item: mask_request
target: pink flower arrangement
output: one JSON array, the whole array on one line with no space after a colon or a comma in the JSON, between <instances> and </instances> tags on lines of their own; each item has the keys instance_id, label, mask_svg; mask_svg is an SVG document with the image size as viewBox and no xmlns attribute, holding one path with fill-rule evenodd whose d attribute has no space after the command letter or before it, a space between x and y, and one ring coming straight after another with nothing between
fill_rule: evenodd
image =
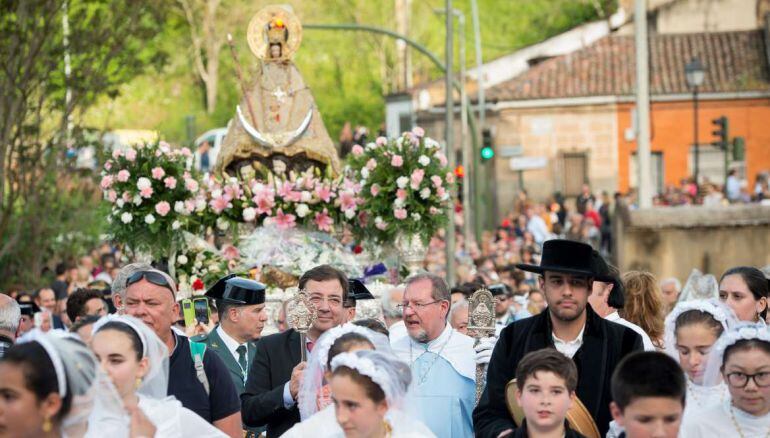
<instances>
[{"instance_id":1,"label":"pink flower arrangement","mask_svg":"<svg viewBox=\"0 0 770 438\"><path fill-rule=\"evenodd\" d=\"M110 175L107 175L103 176L100 183L100 187L104 190L108 189L112 186L113 182L113 177Z\"/></svg>"},{"instance_id":2,"label":"pink flower arrangement","mask_svg":"<svg viewBox=\"0 0 770 438\"><path fill-rule=\"evenodd\" d=\"M438 188L442 186L443 184L442 178L438 175L434 175L430 178L434 185L434 187Z\"/></svg>"},{"instance_id":3,"label":"pink flower arrangement","mask_svg":"<svg viewBox=\"0 0 770 438\"><path fill-rule=\"evenodd\" d=\"M118 172L117 176L117 180L120 182L127 182L132 174L127 170L123 169Z\"/></svg>"},{"instance_id":4,"label":"pink flower arrangement","mask_svg":"<svg viewBox=\"0 0 770 438\"><path fill-rule=\"evenodd\" d=\"M125 158L130 162L132 162L136 160L137 153L135 149L131 148L130 148L126 150L125 154Z\"/></svg>"},{"instance_id":5,"label":"pink flower arrangement","mask_svg":"<svg viewBox=\"0 0 770 438\"><path fill-rule=\"evenodd\" d=\"M391 165L394 167L402 167L403 163L404 163L403 158L401 155L393 155L392 159L391 160Z\"/></svg>"},{"instance_id":6,"label":"pink flower arrangement","mask_svg":"<svg viewBox=\"0 0 770 438\"><path fill-rule=\"evenodd\" d=\"M414 191L415 190L419 189L419 187L424 178L425 172L423 169L415 169L412 173L410 178L411 182L411 187Z\"/></svg>"},{"instance_id":7,"label":"pink flower arrangement","mask_svg":"<svg viewBox=\"0 0 770 438\"><path fill-rule=\"evenodd\" d=\"M160 167L154 167L151 171L152 178L158 180L159 180L165 176L165 171Z\"/></svg>"},{"instance_id":8,"label":"pink flower arrangement","mask_svg":"<svg viewBox=\"0 0 770 438\"><path fill-rule=\"evenodd\" d=\"M176 178L169 176L170 177L166 177L163 181L165 187L172 190L176 188L177 182Z\"/></svg>"}]
</instances>

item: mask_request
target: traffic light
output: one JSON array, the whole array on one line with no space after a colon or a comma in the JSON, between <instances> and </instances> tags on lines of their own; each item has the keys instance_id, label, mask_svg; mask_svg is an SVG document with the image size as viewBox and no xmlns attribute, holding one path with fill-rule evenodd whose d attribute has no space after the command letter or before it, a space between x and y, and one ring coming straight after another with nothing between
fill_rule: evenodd
<instances>
[{"instance_id":1,"label":"traffic light","mask_svg":"<svg viewBox=\"0 0 770 438\"><path fill-rule=\"evenodd\" d=\"M482 148L480 152L482 162L490 161L495 155L494 147L492 139L492 134L490 129L483 129L482 134Z\"/></svg>"},{"instance_id":2,"label":"traffic light","mask_svg":"<svg viewBox=\"0 0 770 438\"><path fill-rule=\"evenodd\" d=\"M714 129L711 134L715 137L715 141L712 142L712 145L721 149L727 151L729 139L728 124L728 119L724 116L712 120L712 125L714 125Z\"/></svg>"}]
</instances>

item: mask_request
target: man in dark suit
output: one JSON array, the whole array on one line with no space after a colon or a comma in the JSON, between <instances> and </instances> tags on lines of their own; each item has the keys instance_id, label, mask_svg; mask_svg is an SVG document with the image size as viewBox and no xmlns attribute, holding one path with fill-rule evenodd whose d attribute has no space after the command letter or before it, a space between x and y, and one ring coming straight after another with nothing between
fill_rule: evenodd
<instances>
[{"instance_id":1,"label":"man in dark suit","mask_svg":"<svg viewBox=\"0 0 770 438\"><path fill-rule=\"evenodd\" d=\"M596 424L601 436L606 434L611 417L609 407L611 399L610 378L617 363L630 352L642 350L642 338L630 328L604 320L595 313L587 303L596 274L592 261L592 248L586 244L563 240L545 241L541 265L516 265L520 269L541 274L539 281L549 307L539 315L514 322L503 330L494 348L487 372L486 386L473 416L476 437L499 437L512 436L516 427L506 406L505 388L507 383L514 378L517 365L526 353L545 348L554 348L573 359L578 369L577 396L587 409Z\"/></svg>"},{"instance_id":2,"label":"man in dark suit","mask_svg":"<svg viewBox=\"0 0 770 438\"><path fill-rule=\"evenodd\" d=\"M221 279L206 292L206 296L216 301L219 318L219 325L208 334L193 338L194 342L201 342L206 344L208 348L216 352L225 364L231 376L239 395L244 392L246 379L250 365L253 361L256 353L256 342L259 338L268 318L265 305L265 286L258 282L238 277L232 274Z\"/></svg>"},{"instance_id":3,"label":"man in dark suit","mask_svg":"<svg viewBox=\"0 0 770 438\"><path fill-rule=\"evenodd\" d=\"M326 331L345 322L347 314L343 304L347 297L349 287L347 278L344 273L328 265L321 265L310 270L303 274L299 281L299 289L305 291L317 309L317 319L307 334L306 345L300 345L300 335L296 330L292 329L262 338L257 345L256 353L247 378L245 391L241 396L243 421L247 426L254 427L267 426L267 438L279 437L301 419L297 405L299 386L306 363L301 361L301 347L309 352L320 336Z\"/></svg>"}]
</instances>

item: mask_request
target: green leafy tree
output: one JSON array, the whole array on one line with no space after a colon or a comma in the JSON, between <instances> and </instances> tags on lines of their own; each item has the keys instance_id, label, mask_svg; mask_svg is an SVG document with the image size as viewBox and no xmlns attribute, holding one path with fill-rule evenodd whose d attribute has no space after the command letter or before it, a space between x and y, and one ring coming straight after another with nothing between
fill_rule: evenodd
<instances>
[{"instance_id":1,"label":"green leafy tree","mask_svg":"<svg viewBox=\"0 0 770 438\"><path fill-rule=\"evenodd\" d=\"M81 114L103 94L118 95L120 85L146 71L149 66L163 64L165 57L152 42L162 31L165 18L165 4L162 0L122 1L69 0L10 0L0 3L0 59L4 60L0 73L0 270L4 282L35 281L57 236L68 233L67 227L87 227L87 221L78 220L90 215L98 199L91 175L75 175L68 158L79 145L71 127L79 124ZM69 60L69 72L65 72L65 55ZM70 31L65 42L65 20ZM98 232L98 226L88 231Z\"/></svg>"}]
</instances>

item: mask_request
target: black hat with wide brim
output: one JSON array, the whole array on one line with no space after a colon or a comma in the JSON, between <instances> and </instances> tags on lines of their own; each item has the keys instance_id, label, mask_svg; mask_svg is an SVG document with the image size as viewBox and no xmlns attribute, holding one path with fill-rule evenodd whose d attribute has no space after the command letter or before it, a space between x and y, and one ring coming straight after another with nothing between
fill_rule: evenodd
<instances>
[{"instance_id":1,"label":"black hat with wide brim","mask_svg":"<svg viewBox=\"0 0 770 438\"><path fill-rule=\"evenodd\" d=\"M516 264L516 268L526 271L542 274L546 271L593 277L595 276L594 266L592 262L592 254L593 250L591 246L580 242L561 239L555 239L544 242L540 265L522 264Z\"/></svg>"}]
</instances>

